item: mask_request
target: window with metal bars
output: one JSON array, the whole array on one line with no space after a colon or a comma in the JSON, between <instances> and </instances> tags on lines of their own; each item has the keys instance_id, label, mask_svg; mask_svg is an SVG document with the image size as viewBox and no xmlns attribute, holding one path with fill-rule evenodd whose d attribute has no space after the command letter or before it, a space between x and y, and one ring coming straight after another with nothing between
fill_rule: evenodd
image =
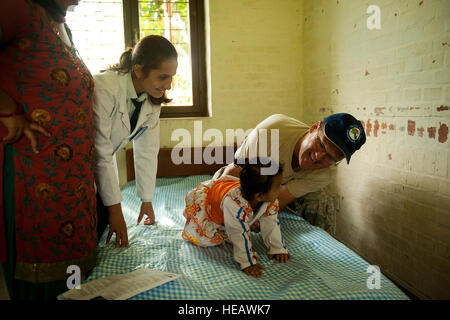
<instances>
[{"instance_id":1,"label":"window with metal bars","mask_svg":"<svg viewBox=\"0 0 450 320\"><path fill-rule=\"evenodd\" d=\"M161 117L183 117L208 116L206 97L205 44L204 27L204 0L161 0L157 1L139 0L124 0L125 40L128 47L135 44L139 38L152 34L164 36L173 43L178 53L178 69L172 85L172 89L168 93L168 97L174 100L168 106L162 108Z\"/></svg>"},{"instance_id":2,"label":"window with metal bars","mask_svg":"<svg viewBox=\"0 0 450 320\"><path fill-rule=\"evenodd\" d=\"M167 105L162 105L161 118L196 117L208 116L206 89L205 39L204 30L204 0L160 0L156 1L140 0L84 0L75 8L75 12L68 15L67 20L74 35L74 41L87 65L95 73L102 69L101 64L105 70L108 64L112 64L117 62L121 52L117 52L113 47L133 47L142 37L152 34L162 35L174 44L178 54L178 68L172 84L172 90L167 92L169 98L174 99ZM122 2L122 17L120 17L120 10L114 9ZM116 59L111 59L112 52L117 55ZM113 25L122 20L122 26ZM109 48L102 51L102 47Z\"/></svg>"}]
</instances>

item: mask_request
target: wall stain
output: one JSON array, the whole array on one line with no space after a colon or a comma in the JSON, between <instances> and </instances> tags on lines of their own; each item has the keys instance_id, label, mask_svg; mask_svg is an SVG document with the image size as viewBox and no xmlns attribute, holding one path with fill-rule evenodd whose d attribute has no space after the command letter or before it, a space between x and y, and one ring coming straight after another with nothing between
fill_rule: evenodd
<instances>
[{"instance_id":1,"label":"wall stain","mask_svg":"<svg viewBox=\"0 0 450 320\"><path fill-rule=\"evenodd\" d=\"M446 123L440 123L439 129L434 126L430 127L418 126L416 121L410 120L407 121L407 126L401 126L397 128L394 124L390 124L386 122L382 122L378 120L367 119L367 121L359 120L366 133L366 136L378 137L380 132L383 136L388 133L388 130L392 132L398 130L401 132L407 131L409 136L415 136L417 132L417 137L426 137L425 132L428 132L428 139L436 139L436 133L438 133L438 140L440 143L444 143L448 140L449 128Z\"/></svg>"},{"instance_id":2,"label":"wall stain","mask_svg":"<svg viewBox=\"0 0 450 320\"><path fill-rule=\"evenodd\" d=\"M376 107L374 110L375 114L378 116L384 114L383 111L383 110L387 108L384 107Z\"/></svg>"},{"instance_id":3,"label":"wall stain","mask_svg":"<svg viewBox=\"0 0 450 320\"><path fill-rule=\"evenodd\" d=\"M424 128L422 127L421 127L417 129L417 132L419 137L423 137Z\"/></svg>"},{"instance_id":4,"label":"wall stain","mask_svg":"<svg viewBox=\"0 0 450 320\"><path fill-rule=\"evenodd\" d=\"M378 131L380 127L378 120L375 120L374 127L374 136L377 137L378 135Z\"/></svg>"},{"instance_id":5,"label":"wall stain","mask_svg":"<svg viewBox=\"0 0 450 320\"><path fill-rule=\"evenodd\" d=\"M449 106L445 106L441 105L441 106L437 108L437 110L438 112L445 111L449 110L450 108Z\"/></svg>"},{"instance_id":6,"label":"wall stain","mask_svg":"<svg viewBox=\"0 0 450 320\"><path fill-rule=\"evenodd\" d=\"M428 127L427 129L429 138L434 139L435 139L436 131L436 127Z\"/></svg>"},{"instance_id":7,"label":"wall stain","mask_svg":"<svg viewBox=\"0 0 450 320\"><path fill-rule=\"evenodd\" d=\"M371 135L372 124L370 123L370 119L368 119L366 126L366 135L369 136Z\"/></svg>"},{"instance_id":8,"label":"wall stain","mask_svg":"<svg viewBox=\"0 0 450 320\"><path fill-rule=\"evenodd\" d=\"M449 130L448 126L444 123L440 123L440 127L438 131L438 140L440 143L444 143L447 141L448 137Z\"/></svg>"},{"instance_id":9,"label":"wall stain","mask_svg":"<svg viewBox=\"0 0 450 320\"><path fill-rule=\"evenodd\" d=\"M383 134L387 134L386 133L387 124L383 122L381 125L381 128L384 129L380 132Z\"/></svg>"},{"instance_id":10,"label":"wall stain","mask_svg":"<svg viewBox=\"0 0 450 320\"><path fill-rule=\"evenodd\" d=\"M415 121L409 120L408 121L408 128L407 126L408 133L410 136L414 136L415 132Z\"/></svg>"}]
</instances>

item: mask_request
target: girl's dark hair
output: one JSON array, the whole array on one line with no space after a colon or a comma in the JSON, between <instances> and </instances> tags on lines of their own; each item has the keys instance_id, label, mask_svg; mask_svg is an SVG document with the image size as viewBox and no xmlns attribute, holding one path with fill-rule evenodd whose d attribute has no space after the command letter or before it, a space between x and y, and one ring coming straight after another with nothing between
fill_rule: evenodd
<instances>
[{"instance_id":1,"label":"girl's dark hair","mask_svg":"<svg viewBox=\"0 0 450 320\"><path fill-rule=\"evenodd\" d=\"M131 72L134 65L139 64L143 66L142 70L146 78L151 69L158 69L165 60L173 58L173 59L177 59L178 55L175 48L172 43L162 36L155 35L151 35L143 38L136 44L134 48L129 48L122 53L120 58L119 63L108 67L107 71L116 71L123 74ZM152 103L159 105L162 103L167 103L171 101L165 95L160 98L156 98L149 96Z\"/></svg>"},{"instance_id":2,"label":"girl's dark hair","mask_svg":"<svg viewBox=\"0 0 450 320\"><path fill-rule=\"evenodd\" d=\"M249 201L253 198L255 194L260 192L264 194L268 192L271 188L273 183L274 177L280 174L282 174L283 170L282 166L274 163L268 158L257 157L250 160L246 158L243 162L243 159L235 159L234 164L242 168L240 175L240 181L243 194L244 198ZM276 165L278 168L274 175L261 175L261 168L268 168L272 166L272 165Z\"/></svg>"}]
</instances>

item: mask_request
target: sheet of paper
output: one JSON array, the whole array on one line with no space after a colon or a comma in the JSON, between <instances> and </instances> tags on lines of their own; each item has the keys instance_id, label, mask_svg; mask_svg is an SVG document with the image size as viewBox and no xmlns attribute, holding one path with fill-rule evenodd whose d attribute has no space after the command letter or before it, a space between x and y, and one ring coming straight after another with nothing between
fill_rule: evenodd
<instances>
[{"instance_id":1,"label":"sheet of paper","mask_svg":"<svg viewBox=\"0 0 450 320\"><path fill-rule=\"evenodd\" d=\"M167 282L174 280L180 276L180 275L172 273L144 268L141 268L129 273L110 276L94 280L81 285L79 289L72 289L58 296L58 300L88 300L95 299L118 300L125 300L140 293L161 285Z\"/></svg>"}]
</instances>

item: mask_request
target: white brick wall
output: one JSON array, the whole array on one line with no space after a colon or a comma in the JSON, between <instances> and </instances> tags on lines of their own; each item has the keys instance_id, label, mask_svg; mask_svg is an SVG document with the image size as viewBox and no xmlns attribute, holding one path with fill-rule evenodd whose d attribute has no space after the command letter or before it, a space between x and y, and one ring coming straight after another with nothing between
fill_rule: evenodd
<instances>
[{"instance_id":1,"label":"white brick wall","mask_svg":"<svg viewBox=\"0 0 450 320\"><path fill-rule=\"evenodd\" d=\"M450 122L450 1L438 0L415 1L409 0L380 0L375 2L381 8L382 29L370 31L365 26L367 3L357 0L325 1L303 0L304 7L303 76L303 118L310 124L334 112L348 112L363 121L368 136L366 145L353 157L350 165L341 164L331 187L341 195L341 212L337 219L337 237L357 251L368 260L419 297L442 299L450 299L450 149L448 129Z\"/></svg>"}]
</instances>

